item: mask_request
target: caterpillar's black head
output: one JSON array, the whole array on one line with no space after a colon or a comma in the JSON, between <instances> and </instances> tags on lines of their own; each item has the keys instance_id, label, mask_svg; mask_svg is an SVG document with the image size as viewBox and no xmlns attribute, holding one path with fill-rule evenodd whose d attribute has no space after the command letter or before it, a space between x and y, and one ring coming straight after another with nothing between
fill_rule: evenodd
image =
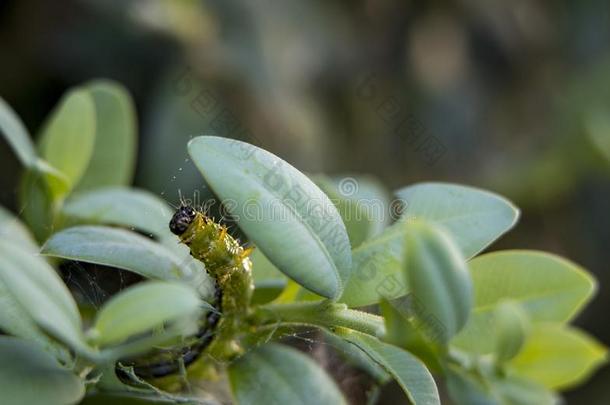
<instances>
[{"instance_id":1,"label":"caterpillar's black head","mask_svg":"<svg viewBox=\"0 0 610 405\"><path fill-rule=\"evenodd\" d=\"M176 212L173 216L169 224L170 230L173 234L179 235L183 234L195 218L196 217L196 213L195 209L190 206L186 205L182 205Z\"/></svg>"}]
</instances>

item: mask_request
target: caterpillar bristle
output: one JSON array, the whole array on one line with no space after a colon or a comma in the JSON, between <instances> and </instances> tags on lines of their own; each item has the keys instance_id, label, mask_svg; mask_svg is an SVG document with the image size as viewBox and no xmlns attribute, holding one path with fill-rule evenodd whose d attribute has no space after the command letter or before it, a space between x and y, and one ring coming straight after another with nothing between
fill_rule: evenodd
<instances>
[{"instance_id":1,"label":"caterpillar bristle","mask_svg":"<svg viewBox=\"0 0 610 405\"><path fill-rule=\"evenodd\" d=\"M221 228L221 232L219 236L219 239L223 240L227 235L227 230L226 226L222 225Z\"/></svg>"},{"instance_id":2,"label":"caterpillar bristle","mask_svg":"<svg viewBox=\"0 0 610 405\"><path fill-rule=\"evenodd\" d=\"M181 189L178 189L178 194L179 198L180 206L184 206L186 205L185 202L184 198L182 194Z\"/></svg>"},{"instance_id":3,"label":"caterpillar bristle","mask_svg":"<svg viewBox=\"0 0 610 405\"><path fill-rule=\"evenodd\" d=\"M173 203L169 201L166 202L175 210L178 210L179 208L179 206L178 206Z\"/></svg>"},{"instance_id":4,"label":"caterpillar bristle","mask_svg":"<svg viewBox=\"0 0 610 405\"><path fill-rule=\"evenodd\" d=\"M249 257L253 252L255 248L251 246L246 248L245 248L241 254L241 258L244 259Z\"/></svg>"}]
</instances>

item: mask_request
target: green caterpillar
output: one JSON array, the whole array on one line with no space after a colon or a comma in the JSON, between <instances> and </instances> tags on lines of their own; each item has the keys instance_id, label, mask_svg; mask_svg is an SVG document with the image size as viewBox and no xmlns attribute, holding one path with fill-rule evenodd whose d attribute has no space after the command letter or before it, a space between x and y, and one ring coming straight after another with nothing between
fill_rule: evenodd
<instances>
[{"instance_id":1,"label":"green caterpillar","mask_svg":"<svg viewBox=\"0 0 610 405\"><path fill-rule=\"evenodd\" d=\"M242 353L242 349L234 339L247 314L253 289L250 255L252 248L244 249L228 232L226 227L215 222L204 214L183 203L173 216L169 224L171 232L180 237L181 242L189 246L191 255L204 264L208 273L216 282L214 303L215 311L209 312L193 344L178 350L160 352L146 360L122 361L123 366L132 367L136 375L141 378L159 378L174 374L196 361L204 351L217 360L228 360Z\"/></svg>"}]
</instances>

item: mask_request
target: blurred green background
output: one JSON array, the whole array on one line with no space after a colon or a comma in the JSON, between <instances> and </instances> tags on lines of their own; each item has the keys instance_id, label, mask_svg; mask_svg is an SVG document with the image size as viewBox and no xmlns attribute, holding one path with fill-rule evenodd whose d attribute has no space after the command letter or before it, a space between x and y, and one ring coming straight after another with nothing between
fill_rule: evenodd
<instances>
[{"instance_id":1,"label":"blurred green background","mask_svg":"<svg viewBox=\"0 0 610 405\"><path fill-rule=\"evenodd\" d=\"M607 0L507 1L472 0L434 1L382 0L356 1L243 0L239 1L143 0L78 1L0 0L0 93L14 108L34 134L66 88L100 76L117 80L127 87L135 99L139 120L139 160L135 185L154 191L175 203L179 187L186 196L197 190L205 196L200 177L186 158L186 141L196 135L215 134L243 139L278 154L303 171L335 174L370 173L392 189L423 180L459 182L493 190L512 199L524 211L519 226L492 248L541 248L568 257L594 272L600 282L600 292L577 323L610 345L610 212L610 4ZM16 209L16 192L20 166L5 143L0 140L0 204ZM568 403L607 404L610 400L610 369L604 368L586 385L566 395ZM390 390L383 399L392 402Z\"/></svg>"}]
</instances>

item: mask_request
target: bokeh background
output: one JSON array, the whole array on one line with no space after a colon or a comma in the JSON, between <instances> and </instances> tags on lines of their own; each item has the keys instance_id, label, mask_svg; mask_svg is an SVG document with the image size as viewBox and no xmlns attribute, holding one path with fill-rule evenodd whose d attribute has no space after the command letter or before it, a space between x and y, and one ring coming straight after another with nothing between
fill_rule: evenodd
<instances>
[{"instance_id":1,"label":"bokeh background","mask_svg":"<svg viewBox=\"0 0 610 405\"><path fill-rule=\"evenodd\" d=\"M285 0L198 1L192 0L68 0L57 2L38 0L0 0L0 95L14 107L33 134L66 89L101 76L123 83L135 98L139 121L139 159L135 184L176 202L179 187L187 195L201 186L201 178L186 159L185 144L191 136L211 133L243 139L272 151L307 172L372 174L391 190L419 181L451 181L487 188L511 198L524 212L517 228L493 247L542 249L564 255L594 272L601 284L598 295L577 323L610 345L610 5L607 0L504 1L474 0L421 1L397 0ZM0 141L0 204L15 209L20 167L4 141ZM610 404L610 368L604 368L586 385L565 395L568 403ZM391 388L383 399L392 404Z\"/></svg>"}]
</instances>

